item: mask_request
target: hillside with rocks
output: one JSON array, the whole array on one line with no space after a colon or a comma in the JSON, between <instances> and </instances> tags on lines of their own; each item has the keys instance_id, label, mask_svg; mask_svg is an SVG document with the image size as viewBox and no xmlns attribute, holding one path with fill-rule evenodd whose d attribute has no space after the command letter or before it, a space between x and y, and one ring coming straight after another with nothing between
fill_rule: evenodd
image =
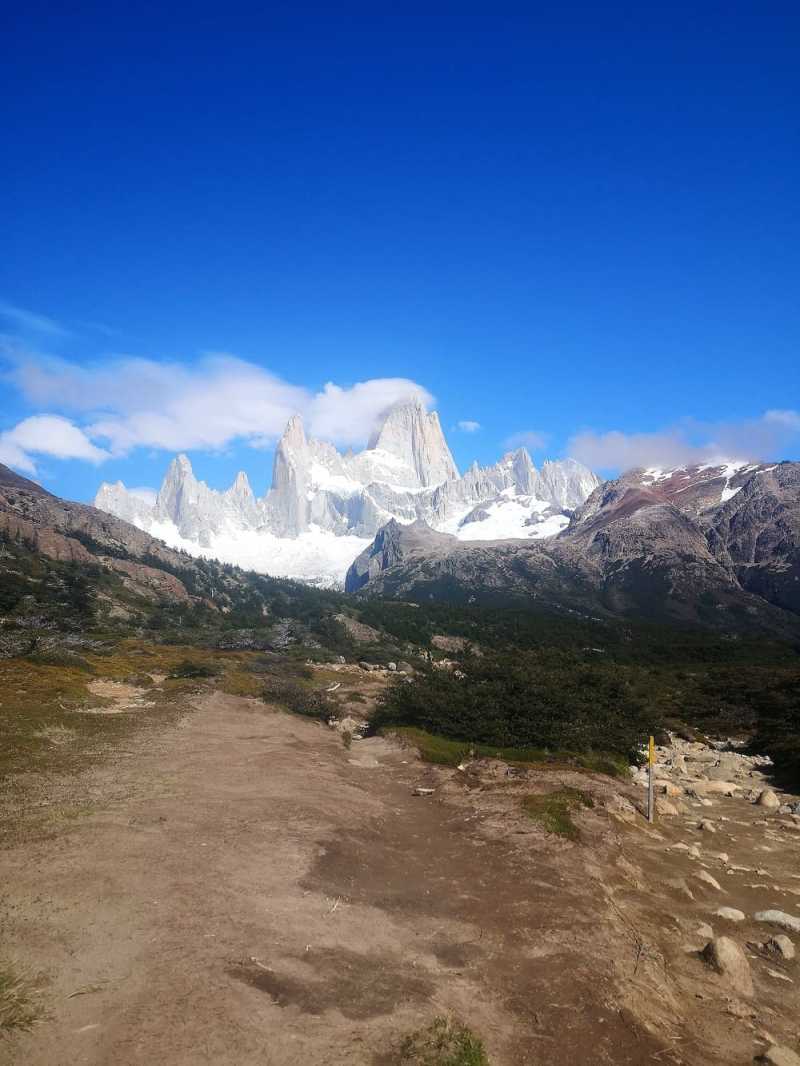
<instances>
[{"instance_id":1,"label":"hillside with rocks","mask_svg":"<svg viewBox=\"0 0 800 1066\"><path fill-rule=\"evenodd\" d=\"M797 626L800 579L800 464L787 462L770 466L747 464L672 472L634 471L598 486L572 516L566 529L555 538L535 543L505 542L466 544L419 523L406 527L394 521L383 528L348 571L346 587L349 592L414 600L438 599L489 604L530 602L540 608L591 615L670 619L728 629L760 627L791 631Z\"/></svg>"}]
</instances>

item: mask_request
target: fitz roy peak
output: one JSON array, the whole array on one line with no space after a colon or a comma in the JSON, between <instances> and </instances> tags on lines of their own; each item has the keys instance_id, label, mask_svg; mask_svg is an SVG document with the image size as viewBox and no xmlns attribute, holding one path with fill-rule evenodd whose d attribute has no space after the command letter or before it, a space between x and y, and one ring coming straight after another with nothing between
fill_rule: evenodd
<instances>
[{"instance_id":1,"label":"fitz roy peak","mask_svg":"<svg viewBox=\"0 0 800 1066\"><path fill-rule=\"evenodd\" d=\"M292 416L275 450L271 487L263 499L256 498L243 471L226 491L218 492L197 479L185 454L172 459L154 504L126 489L122 483L100 485L94 505L129 522L175 546L268 573L328 584L340 583L350 563L391 519L405 525L418 521L463 540L547 538L560 531L600 482L593 473L575 460L546 461L538 471L524 447L488 467L473 464L461 477L445 439L437 413L428 411L415 399L390 408L363 451L340 453L332 444L307 436L300 416Z\"/></svg>"}]
</instances>

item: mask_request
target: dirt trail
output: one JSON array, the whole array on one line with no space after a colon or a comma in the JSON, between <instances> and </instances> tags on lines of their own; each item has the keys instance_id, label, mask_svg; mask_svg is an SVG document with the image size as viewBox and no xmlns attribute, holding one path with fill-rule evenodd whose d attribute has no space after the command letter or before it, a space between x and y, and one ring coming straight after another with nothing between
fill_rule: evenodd
<instances>
[{"instance_id":1,"label":"dirt trail","mask_svg":"<svg viewBox=\"0 0 800 1066\"><path fill-rule=\"evenodd\" d=\"M747 1064L769 1035L791 1043L797 1035L797 965L768 964L790 980L769 977L766 962L753 959L758 999L742 1004L700 960L694 928L703 920L723 931L712 910L725 903L748 911L772 905L800 914L793 894L800 839L741 800L714 800L720 832L702 841L695 810L650 828L637 816L615 817L620 785L566 771L509 772L502 764L487 762L468 774L421 765L412 754L384 740L353 741L350 750L325 726L270 710L262 702L209 692L179 724L149 733L90 775L98 809L52 839L19 843L4 855L3 942L13 957L51 975L46 991L52 1015L31 1034L0 1044L0 1055L30 1066L220 1063L241 1066L391 1066L401 1036L443 1013L454 1013L484 1039L494 1066L533 1064ZM592 791L597 805L578 814L584 842L576 845L548 835L520 812L522 796L574 784ZM763 876L728 871L739 853L761 856L777 889L746 887ZM699 859L668 848L675 842L698 839L703 847ZM718 892L695 878L703 865L724 884ZM748 926L746 932L762 940L773 930ZM436 788L434 796L413 796L418 784ZM712 858L711 849L729 852L729 864Z\"/></svg>"},{"instance_id":2,"label":"dirt trail","mask_svg":"<svg viewBox=\"0 0 800 1066\"><path fill-rule=\"evenodd\" d=\"M603 905L599 882L565 877L564 858L576 849L558 845L540 867L530 861L468 803L448 803L412 796L412 785L431 773L407 753L382 740L355 742L349 752L336 733L245 699L215 694L202 698L196 712L98 774L114 782L117 799L55 839L21 844L5 855L4 942L17 958L52 975L47 995L53 1015L32 1033L2 1046L13 1062L30 1064L227 1063L275 1066L391 1063L399 1037L440 1013L453 1011L482 1035L497 1066L551 1062L640 1063L663 1046L614 1006L613 951L602 946L613 931L596 922Z\"/></svg>"}]
</instances>

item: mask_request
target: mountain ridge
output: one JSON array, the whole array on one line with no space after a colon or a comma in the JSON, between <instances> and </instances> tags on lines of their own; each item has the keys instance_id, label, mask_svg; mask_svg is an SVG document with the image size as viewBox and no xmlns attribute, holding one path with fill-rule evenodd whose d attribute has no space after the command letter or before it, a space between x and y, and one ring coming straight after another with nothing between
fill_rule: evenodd
<instances>
[{"instance_id":1,"label":"mountain ridge","mask_svg":"<svg viewBox=\"0 0 800 1066\"><path fill-rule=\"evenodd\" d=\"M569 514L601 482L589 469L572 459L546 461L538 471L524 447L505 454L496 464L483 467L474 462L462 477L452 456L436 412L428 412L417 399L391 406L361 452L340 453L332 444L307 436L300 415L290 418L274 452L271 487L262 498L255 497L246 475L240 471L231 487L219 493L196 477L188 457L181 454L171 461L154 505L129 492L121 482L101 484L94 501L96 507L122 517L174 545L196 554L213 553L225 561L324 584L343 579L348 565L385 523L393 519L408 523L420 519L465 539L550 537L567 525Z\"/></svg>"},{"instance_id":2,"label":"mountain ridge","mask_svg":"<svg viewBox=\"0 0 800 1066\"><path fill-rule=\"evenodd\" d=\"M646 470L631 471L598 487L572 516L566 529L550 540L491 542L469 545L418 524L413 527L388 524L350 567L344 587L352 593L420 601L429 598L490 604L523 603L586 615L661 618L731 629L758 627L797 630L800 611L800 462L772 464L745 463L684 467L659 480Z\"/></svg>"}]
</instances>

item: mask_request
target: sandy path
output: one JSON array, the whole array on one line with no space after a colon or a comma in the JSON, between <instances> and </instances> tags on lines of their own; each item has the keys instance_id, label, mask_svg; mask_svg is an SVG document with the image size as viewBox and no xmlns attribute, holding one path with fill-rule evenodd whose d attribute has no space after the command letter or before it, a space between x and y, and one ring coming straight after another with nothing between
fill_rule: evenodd
<instances>
[{"instance_id":1,"label":"sandy path","mask_svg":"<svg viewBox=\"0 0 800 1066\"><path fill-rule=\"evenodd\" d=\"M596 917L605 913L601 881L574 876L576 849L525 855L505 834L495 838L472 805L413 798L410 786L427 772L398 749L380 740L356 742L348 753L337 734L310 722L270 711L258 702L214 693L201 699L194 714L148 739L133 756L112 762L102 773L114 783L115 801L50 840L21 844L4 855L4 941L12 955L51 974L48 999L53 1015L31 1034L0 1046L11 1061L38 1066L58 1064L205 1063L270 1066L391 1064L399 1037L439 1013L453 1011L484 1037L496 1066L561 1062L644 1063L663 1047L615 1005L614 960L616 930Z\"/></svg>"}]
</instances>

